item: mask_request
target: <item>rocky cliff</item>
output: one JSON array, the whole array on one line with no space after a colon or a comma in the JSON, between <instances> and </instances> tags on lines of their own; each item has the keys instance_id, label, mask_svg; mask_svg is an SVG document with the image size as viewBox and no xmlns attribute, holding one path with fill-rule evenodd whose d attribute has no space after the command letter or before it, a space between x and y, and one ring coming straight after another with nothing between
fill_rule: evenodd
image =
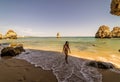
<instances>
[{"instance_id":1,"label":"rocky cliff","mask_svg":"<svg viewBox=\"0 0 120 82\"><path fill-rule=\"evenodd\" d=\"M112 0L111 5L111 9L110 13L114 15L120 16L120 0Z\"/></svg>"},{"instance_id":2,"label":"rocky cliff","mask_svg":"<svg viewBox=\"0 0 120 82\"><path fill-rule=\"evenodd\" d=\"M120 27L114 27L110 34L112 34L110 35L114 38L120 38Z\"/></svg>"},{"instance_id":3,"label":"rocky cliff","mask_svg":"<svg viewBox=\"0 0 120 82\"><path fill-rule=\"evenodd\" d=\"M101 25L95 35L95 38L120 38L120 27L114 27L112 31L110 31L109 27L104 25L102 25L102 27Z\"/></svg>"},{"instance_id":4,"label":"rocky cliff","mask_svg":"<svg viewBox=\"0 0 120 82\"><path fill-rule=\"evenodd\" d=\"M8 31L5 36L6 39L17 39L17 35L16 32L15 32L12 30L8 30Z\"/></svg>"},{"instance_id":5,"label":"rocky cliff","mask_svg":"<svg viewBox=\"0 0 120 82\"><path fill-rule=\"evenodd\" d=\"M110 34L110 30L108 26L103 25L101 26L100 26L96 34L95 35L96 38L110 38L111 37Z\"/></svg>"}]
</instances>

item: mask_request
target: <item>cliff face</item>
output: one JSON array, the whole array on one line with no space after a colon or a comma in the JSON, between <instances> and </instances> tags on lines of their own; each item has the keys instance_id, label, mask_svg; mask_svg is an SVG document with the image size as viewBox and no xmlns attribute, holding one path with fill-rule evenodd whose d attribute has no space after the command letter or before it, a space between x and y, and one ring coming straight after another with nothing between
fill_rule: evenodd
<instances>
[{"instance_id":1,"label":"cliff face","mask_svg":"<svg viewBox=\"0 0 120 82\"><path fill-rule=\"evenodd\" d=\"M96 34L95 33L95 38L120 38L120 27L114 27L112 31L110 33L109 27L104 25L100 26Z\"/></svg>"},{"instance_id":2,"label":"cliff face","mask_svg":"<svg viewBox=\"0 0 120 82\"><path fill-rule=\"evenodd\" d=\"M12 30L8 30L8 31L5 36L6 39L17 39L17 35L16 32L15 32Z\"/></svg>"},{"instance_id":3,"label":"cliff face","mask_svg":"<svg viewBox=\"0 0 120 82\"><path fill-rule=\"evenodd\" d=\"M120 16L120 0L112 0L111 5L111 9L110 13L114 15Z\"/></svg>"},{"instance_id":4,"label":"cliff face","mask_svg":"<svg viewBox=\"0 0 120 82\"><path fill-rule=\"evenodd\" d=\"M110 35L114 38L120 38L120 27L114 27L110 34L112 34Z\"/></svg>"},{"instance_id":5,"label":"cliff face","mask_svg":"<svg viewBox=\"0 0 120 82\"><path fill-rule=\"evenodd\" d=\"M100 27L95 35L96 38L110 38L111 36L110 35L110 31L108 26L103 25L101 26Z\"/></svg>"}]
</instances>

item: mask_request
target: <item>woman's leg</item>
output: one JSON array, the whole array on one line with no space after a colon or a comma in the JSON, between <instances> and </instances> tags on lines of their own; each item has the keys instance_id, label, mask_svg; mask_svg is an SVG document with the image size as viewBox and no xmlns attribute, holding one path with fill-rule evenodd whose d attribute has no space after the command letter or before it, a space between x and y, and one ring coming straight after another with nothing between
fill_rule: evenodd
<instances>
[{"instance_id":1,"label":"woman's leg","mask_svg":"<svg viewBox=\"0 0 120 82\"><path fill-rule=\"evenodd\" d=\"M65 60L68 65L68 56L69 55L65 54Z\"/></svg>"}]
</instances>

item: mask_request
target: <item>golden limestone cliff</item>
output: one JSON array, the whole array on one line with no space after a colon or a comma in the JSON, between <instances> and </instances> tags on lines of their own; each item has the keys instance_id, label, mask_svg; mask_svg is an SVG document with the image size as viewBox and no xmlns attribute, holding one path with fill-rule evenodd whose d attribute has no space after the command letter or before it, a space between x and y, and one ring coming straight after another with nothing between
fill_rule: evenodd
<instances>
[{"instance_id":1,"label":"golden limestone cliff","mask_svg":"<svg viewBox=\"0 0 120 82\"><path fill-rule=\"evenodd\" d=\"M120 38L120 27L114 27L112 31L111 32L111 36L114 38Z\"/></svg>"},{"instance_id":2,"label":"golden limestone cliff","mask_svg":"<svg viewBox=\"0 0 120 82\"><path fill-rule=\"evenodd\" d=\"M12 30L8 30L8 31L5 35L5 39L17 39L17 35L16 32L15 32Z\"/></svg>"},{"instance_id":3,"label":"golden limestone cliff","mask_svg":"<svg viewBox=\"0 0 120 82\"><path fill-rule=\"evenodd\" d=\"M111 7L110 5L111 9L110 13L114 15L120 16L120 0L112 0L111 3Z\"/></svg>"},{"instance_id":4,"label":"golden limestone cliff","mask_svg":"<svg viewBox=\"0 0 120 82\"><path fill-rule=\"evenodd\" d=\"M95 35L96 38L110 38L110 30L108 26L103 25L101 26L100 26L96 34Z\"/></svg>"},{"instance_id":5,"label":"golden limestone cliff","mask_svg":"<svg viewBox=\"0 0 120 82\"><path fill-rule=\"evenodd\" d=\"M112 31L110 31L109 27L104 25L102 25L102 27L101 25L95 35L95 38L120 38L120 27L114 27Z\"/></svg>"}]
</instances>

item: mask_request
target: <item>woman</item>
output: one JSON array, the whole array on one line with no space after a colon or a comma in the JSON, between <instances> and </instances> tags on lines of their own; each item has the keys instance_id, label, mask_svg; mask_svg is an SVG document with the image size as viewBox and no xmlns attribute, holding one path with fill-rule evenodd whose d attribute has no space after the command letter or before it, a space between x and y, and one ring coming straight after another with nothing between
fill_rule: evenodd
<instances>
[{"instance_id":1,"label":"woman","mask_svg":"<svg viewBox=\"0 0 120 82\"><path fill-rule=\"evenodd\" d=\"M67 41L66 41L63 47L63 51L65 55L65 59L66 63L68 63L68 59L67 61L68 57L68 51L71 53L69 46L69 42Z\"/></svg>"}]
</instances>

